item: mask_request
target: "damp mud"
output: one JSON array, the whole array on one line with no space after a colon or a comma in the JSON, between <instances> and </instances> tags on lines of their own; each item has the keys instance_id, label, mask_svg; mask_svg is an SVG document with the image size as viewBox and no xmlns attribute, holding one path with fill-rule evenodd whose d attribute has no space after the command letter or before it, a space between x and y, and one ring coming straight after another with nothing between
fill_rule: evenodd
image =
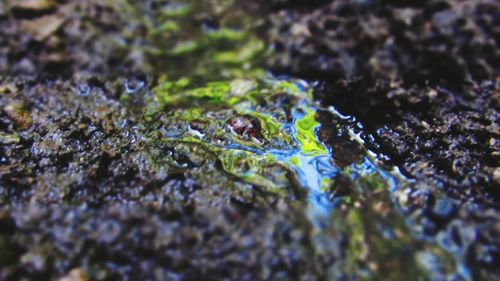
<instances>
[{"instance_id":1,"label":"damp mud","mask_svg":"<svg viewBox=\"0 0 500 281\"><path fill-rule=\"evenodd\" d=\"M354 278L382 278L386 270L394 270L394 281L404 275L406 267L411 267L418 276L453 276L459 274L455 261L436 244L414 238L394 200L403 180L382 170L354 136L355 119L343 117L332 109L325 109L312 100L312 86L301 80L287 80L264 77L256 80L234 80L230 82L213 82L201 87L191 87L187 81L161 81L154 87L142 86L143 114L136 113L136 103L130 104L130 81L115 84L123 96L117 100L106 98L107 87L95 88L96 81L72 83L56 82L36 83L36 87L21 88L20 82L10 82L11 87L19 87L16 93L5 93L16 102L25 98L44 107L31 111L32 124L11 134L5 155L1 197L7 208L3 209L5 259L2 273L5 279L60 277L75 270L91 279L179 278L189 280L201 277L200 262L211 280L227 276L225 272L248 275L248 279L294 278L303 275L313 278L340 279L350 275ZM49 114L67 116L58 128L43 120L50 118ZM132 260L141 259L142 251L156 254L134 267L128 265ZM218 234L204 234L213 231L212 218L219 227ZM231 231L242 231L240 224L252 231L231 235ZM442 266L438 272L428 267L439 261ZM176 255L165 247L184 249ZM165 245L150 238L164 240L171 241ZM93 110L100 107L105 111L98 114ZM229 246L221 256L214 254ZM56 90L58 95L41 95ZM258 255L248 262L247 255ZM341 151L344 144L350 151ZM125 260L113 260L123 255ZM139 90L131 95L141 95Z\"/></svg>"},{"instance_id":2,"label":"damp mud","mask_svg":"<svg viewBox=\"0 0 500 281\"><path fill-rule=\"evenodd\" d=\"M499 5L487 0L466 4L459 1L429 1L405 3L398 1L252 1L35 1L0 1L0 280L490 280L500 279L497 263L500 257L498 193L498 42L495 38ZM454 47L443 53L443 46Z\"/></svg>"}]
</instances>

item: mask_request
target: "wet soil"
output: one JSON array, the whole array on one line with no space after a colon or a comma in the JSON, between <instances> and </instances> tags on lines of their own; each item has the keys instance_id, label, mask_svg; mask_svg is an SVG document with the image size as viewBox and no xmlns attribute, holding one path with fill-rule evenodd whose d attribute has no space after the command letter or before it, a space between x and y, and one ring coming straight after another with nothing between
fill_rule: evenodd
<instances>
[{"instance_id":1,"label":"wet soil","mask_svg":"<svg viewBox=\"0 0 500 281\"><path fill-rule=\"evenodd\" d=\"M486 201L496 205L499 201L498 180L499 87L500 63L498 20L500 6L494 1L476 1L472 3L449 1L425 1L419 4L411 2L406 3L373 1L336 1L331 4L317 5L307 9L300 7L295 9L279 8L271 17L272 27L269 36L279 51L269 61L269 65L279 73L289 73L325 82L317 97L326 104L333 105L347 115L353 115L360 119L376 139L376 146L408 174L438 178L448 185L466 192L482 191Z\"/></svg>"},{"instance_id":2,"label":"wet soil","mask_svg":"<svg viewBox=\"0 0 500 281\"><path fill-rule=\"evenodd\" d=\"M500 64L498 20L499 6L495 1L484 0L471 2L457 1L323 1L317 5L302 4L297 7L277 4L270 20L272 28L268 29L268 35L277 52L269 61L269 65L277 71L295 74L315 80L334 81L339 78L378 78L390 81L402 81L408 86L416 84L440 83L458 90L466 83L495 80L499 73Z\"/></svg>"},{"instance_id":3,"label":"wet soil","mask_svg":"<svg viewBox=\"0 0 500 281\"><path fill-rule=\"evenodd\" d=\"M340 280L499 280L497 265L500 258L500 227L499 106L500 90L499 5L494 1L273 1L259 5L246 3L232 11L219 8L222 1L213 1L186 21L182 16L184 6L154 1L131 4L127 1L0 1L0 280ZM219 116L190 121L187 130L178 117L190 113L182 100L164 100L160 110L147 111L164 75L177 79L190 74L197 85L205 80L226 79L251 72L265 60L265 67L275 72L318 82L312 94L323 106L314 115L318 138L332 153L332 162L338 170L324 191L335 211L327 217L312 218L300 181L291 183L278 176L284 169L280 161L265 177L295 188L283 193L229 171L215 149L164 140L167 134L186 130L195 135L224 126L232 127L234 136L249 145L284 146L288 143L266 142L262 119L217 108L213 110ZM389 182L362 173L364 163L376 163L389 172L396 166L404 176L395 189ZM277 95L273 103L260 103L256 111L270 114L280 107L285 113L293 103L287 95ZM235 27L250 30L261 37L230 32ZM188 96L187 102L204 106L207 100ZM249 20L241 11L251 14L260 9L258 20ZM224 57L207 50L224 47ZM189 30L177 31L176 26L187 26ZM261 42L272 47L264 51Z\"/></svg>"},{"instance_id":4,"label":"wet soil","mask_svg":"<svg viewBox=\"0 0 500 281\"><path fill-rule=\"evenodd\" d=\"M485 212L497 213L500 202L498 141L499 135L500 64L498 19L500 14L500 5L494 1L407 1L328 1L298 5L293 1L275 1L275 11L270 17L271 27L268 36L278 52L268 60L268 65L278 73L284 73L321 81L316 96L324 105L333 105L344 114L355 116L365 126L361 135L369 148L380 153L383 162L398 166L403 174L418 181L429 181L438 188L418 187L413 192L423 192L426 196L449 197L459 206L460 214L471 205L478 206ZM481 224L478 219L462 218L462 222L473 221L472 225ZM492 249L498 247L494 239L487 239ZM412 208L417 209L430 204L420 202ZM432 225L430 232L434 235L440 232ZM497 225L498 214L489 223ZM499 278L490 276L484 280Z\"/></svg>"},{"instance_id":5,"label":"wet soil","mask_svg":"<svg viewBox=\"0 0 500 281\"><path fill-rule=\"evenodd\" d=\"M292 105L293 97L276 90L275 97L269 91L265 98L274 102L260 101L259 119L211 107L206 114L220 116L215 121L184 109L178 99L163 107L152 106L146 114L136 113L136 102L131 107L128 90L142 82L123 80L39 80L15 78L2 80L2 147L0 237L2 252L0 276L3 280L50 280L60 278L76 278L80 280L133 280L137 279L172 280L264 279L275 280L341 280L347 276L359 279L365 273L375 280L391 272L390 279L397 280L411 267L415 278L452 276L457 273L448 254L433 244L427 244L413 237L400 214L393 206L386 181L370 168L364 168L363 149L346 135L350 121L339 120L329 111L316 113L324 142L356 149L358 154L336 154L334 160L339 169L333 176L334 184L326 186L325 194L338 211L326 216L316 216L316 206L321 210L325 207L307 199L301 181L309 178L294 178L293 172L301 164L278 161L270 155L257 165L253 147L287 147L284 136L278 139L268 131L271 124L263 122L266 110L287 113L286 107L275 107L276 100ZM242 150L215 146L229 137L236 140L235 145L248 145L250 156L241 155ZM154 81L148 81L132 95L148 100L153 94ZM428 272L434 265L425 265L428 258L439 261L431 276ZM245 175L255 168L256 172L249 178ZM195 96L188 97L192 104L197 102ZM312 144L305 134L303 142ZM261 135L262 141L251 139ZM274 179L269 183L258 179ZM327 124L340 129L333 131ZM184 120L190 121L186 128Z\"/></svg>"}]
</instances>

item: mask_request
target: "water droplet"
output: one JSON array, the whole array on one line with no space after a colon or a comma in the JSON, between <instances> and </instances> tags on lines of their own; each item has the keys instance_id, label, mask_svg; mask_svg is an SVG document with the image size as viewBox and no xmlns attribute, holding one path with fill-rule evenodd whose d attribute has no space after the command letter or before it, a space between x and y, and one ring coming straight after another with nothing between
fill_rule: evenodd
<instances>
[{"instance_id":1,"label":"water droplet","mask_svg":"<svg viewBox=\"0 0 500 281\"><path fill-rule=\"evenodd\" d=\"M81 83L76 86L78 94L85 97L90 95L91 91L91 87L87 84L85 84Z\"/></svg>"},{"instance_id":2,"label":"water droplet","mask_svg":"<svg viewBox=\"0 0 500 281\"><path fill-rule=\"evenodd\" d=\"M133 94L137 92L142 89L145 85L145 81L138 79L130 79L126 81L124 86L125 86L126 93L131 94Z\"/></svg>"},{"instance_id":3,"label":"water droplet","mask_svg":"<svg viewBox=\"0 0 500 281\"><path fill-rule=\"evenodd\" d=\"M193 129L189 124L188 126L188 132L192 135L200 139L203 139L205 135L199 131L195 129Z\"/></svg>"},{"instance_id":4,"label":"water droplet","mask_svg":"<svg viewBox=\"0 0 500 281\"><path fill-rule=\"evenodd\" d=\"M451 200L450 200L446 198L442 198L438 200L437 201L435 205L434 204L433 211L434 215L438 216L440 219L447 220L451 219L454 215L456 211L456 207Z\"/></svg>"},{"instance_id":5,"label":"water droplet","mask_svg":"<svg viewBox=\"0 0 500 281\"><path fill-rule=\"evenodd\" d=\"M3 156L4 157L0 157L0 165L4 165L9 164L10 161L9 160L7 157Z\"/></svg>"}]
</instances>

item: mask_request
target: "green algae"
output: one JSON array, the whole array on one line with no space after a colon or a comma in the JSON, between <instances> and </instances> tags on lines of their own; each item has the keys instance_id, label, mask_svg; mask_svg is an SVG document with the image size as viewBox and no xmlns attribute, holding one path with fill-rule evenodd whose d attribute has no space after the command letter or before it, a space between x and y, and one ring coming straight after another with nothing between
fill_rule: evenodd
<instances>
[{"instance_id":1,"label":"green algae","mask_svg":"<svg viewBox=\"0 0 500 281\"><path fill-rule=\"evenodd\" d=\"M156 97L161 106L176 107L195 107L199 108L202 104L207 104L215 106L220 105L227 105L228 92L231 90L228 82L215 82L209 83L206 87L202 87L183 91L190 83L189 79L183 78L177 81L171 82L167 81L161 84L161 86L155 89Z\"/></svg>"},{"instance_id":2,"label":"green algae","mask_svg":"<svg viewBox=\"0 0 500 281\"><path fill-rule=\"evenodd\" d=\"M179 4L173 3L175 4L170 4L175 7L172 7L160 10L161 15L167 18L175 17L179 17L183 18L188 16L192 14L193 10L193 9L192 5L188 4L178 3Z\"/></svg>"},{"instance_id":3,"label":"green algae","mask_svg":"<svg viewBox=\"0 0 500 281\"><path fill-rule=\"evenodd\" d=\"M159 134L159 139L167 144L186 149L186 155L196 154L204 160L196 163L198 173L189 168L192 177L204 179L208 177L221 179L225 176L233 180L231 184L227 184L228 189L237 190L245 183L255 189L279 197L305 203L314 221L323 221L322 234L332 231L337 235L347 235L350 239L343 260L335 263L330 272L332 279L355 275L360 280L398 280L411 274L410 280L424 280L429 276L451 276L453 272L453 260L437 246L424 243L415 239L391 201L389 190L393 189L395 184L390 176L377 168L366 155L364 161L341 168L333 165L331 149L318 138L319 129L325 125L319 122L317 113L321 108L312 101L310 86L299 80L283 80L270 77L259 77L252 79L235 78L231 80L205 83L201 86L185 78L172 81L164 80L153 90L157 105L155 115L170 116L165 126L169 128L181 128L177 134ZM255 141L230 129L230 120L236 116L258 120L263 137L263 141ZM337 178L339 174L349 179L351 187L349 194L335 200L329 196L343 185ZM439 270L429 270L428 259L434 259L442 264ZM343 126L336 123L330 130L346 130ZM280 105L279 100L285 100L287 106ZM329 219L325 223L323 215ZM410 271L401 271L404 267Z\"/></svg>"},{"instance_id":4,"label":"green algae","mask_svg":"<svg viewBox=\"0 0 500 281\"><path fill-rule=\"evenodd\" d=\"M182 79L175 82L164 81L154 91L161 109L167 109L175 122L184 122L184 129L180 136L164 140L174 142L195 143L216 156L224 171L242 180L270 191L281 193L283 189L291 184L280 175L289 173L290 167L277 160L275 156L265 150L280 149L295 149L297 145L293 142L291 134L287 132L281 123L269 112L264 111L260 112L251 110L256 104L256 100L262 100L264 92L267 99L276 94L271 88L262 81L234 80L230 82L213 82L201 87L189 89L187 79ZM259 122L262 132L263 142L241 136L230 130L228 122L234 116L246 116L255 118ZM201 122L207 124L209 128L202 133L194 130L189 126L193 122ZM268 179L275 176L266 175L267 171L275 169L278 184ZM177 123L177 127L183 126Z\"/></svg>"},{"instance_id":5,"label":"green algae","mask_svg":"<svg viewBox=\"0 0 500 281\"><path fill-rule=\"evenodd\" d=\"M352 166L349 173L360 173L351 177L350 182L352 188L349 193L329 216L329 225L325 229L330 232L330 236L338 235L347 237L346 249L342 249L343 259L333 266L330 270L330 279L335 280L342 279L343 276L350 276L355 280L446 280L456 273L456 268L452 256L436 244L420 240L408 225L406 220L394 206L392 195L386 179L385 188L381 188L383 180L383 173L366 173L364 169L354 170ZM340 180L337 184L341 184Z\"/></svg>"},{"instance_id":6,"label":"green algae","mask_svg":"<svg viewBox=\"0 0 500 281\"><path fill-rule=\"evenodd\" d=\"M303 154L318 155L327 155L328 152L325 146L319 142L316 136L316 129L321 125L315 118L315 113L313 110L309 110L305 116L297 121L295 125L297 132L297 139L301 146Z\"/></svg>"},{"instance_id":7,"label":"green algae","mask_svg":"<svg viewBox=\"0 0 500 281\"><path fill-rule=\"evenodd\" d=\"M168 142L195 143L205 149L220 162L222 170L244 182L258 186L269 192L304 198L305 193L312 201L319 200L328 205L327 199L317 199L326 195L333 182L332 177L337 169L332 163L330 150L318 139L318 130L321 125L316 119L317 105L312 101L310 87L303 81L286 81L269 77L252 79L234 79L230 81L210 82L198 87L188 79L182 78L176 81L168 81L165 77L154 90L157 108L151 111L158 115L167 116L165 126L169 128L163 139ZM240 122L253 122L252 129L259 130L253 135L246 135L246 129L233 129L231 122L237 117ZM280 100L285 100L290 107L277 105Z\"/></svg>"}]
</instances>

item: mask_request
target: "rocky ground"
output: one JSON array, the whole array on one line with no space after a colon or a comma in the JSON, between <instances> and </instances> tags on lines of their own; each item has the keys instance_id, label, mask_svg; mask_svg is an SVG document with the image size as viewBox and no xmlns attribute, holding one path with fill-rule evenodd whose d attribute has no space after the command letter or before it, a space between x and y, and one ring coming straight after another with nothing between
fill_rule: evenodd
<instances>
[{"instance_id":1,"label":"rocky ground","mask_svg":"<svg viewBox=\"0 0 500 281\"><path fill-rule=\"evenodd\" d=\"M497 264L500 259L500 169L499 165L500 33L500 5L492 0L468 1L279 1L233 4L223 1L141 1L0 1L0 280L403 280L500 280ZM332 160L339 169L326 193L337 206L328 219L311 219L301 188L279 192L230 170L214 149L166 141L163 136L184 128L178 121L189 116L189 130L219 136L217 118L225 120L220 126L231 126L239 137L265 146L288 145L261 134L263 120L246 116L230 117L238 111L231 105L209 107L217 117L201 118L183 101L159 96L158 89L176 89L187 75L196 88L208 81L257 76L267 68L277 74L317 81L313 95L324 107L333 106L342 114L352 117L345 120L326 112L316 112L320 138L333 152ZM406 178L397 190L368 176L353 177L352 167L361 163L367 149L375 153L377 163L389 172L396 166ZM257 112L288 114L294 100L273 91L277 99L258 98ZM194 90L188 101L203 108L214 96L198 96ZM265 175L281 183L280 166ZM359 132L358 143L348 136ZM284 181L287 187L297 183Z\"/></svg>"}]
</instances>

